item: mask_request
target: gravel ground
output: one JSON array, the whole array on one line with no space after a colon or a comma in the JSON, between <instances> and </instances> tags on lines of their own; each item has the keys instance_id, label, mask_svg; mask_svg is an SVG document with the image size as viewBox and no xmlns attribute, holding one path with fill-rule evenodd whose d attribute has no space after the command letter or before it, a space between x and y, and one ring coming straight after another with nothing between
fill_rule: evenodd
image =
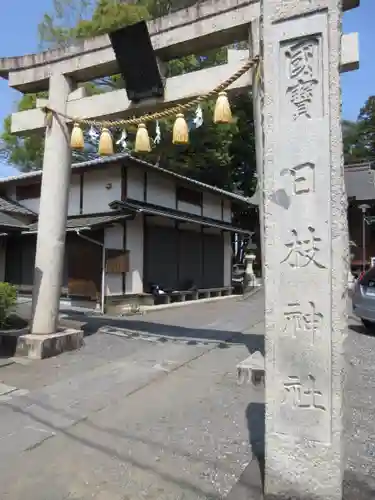
<instances>
[{"instance_id":1,"label":"gravel ground","mask_svg":"<svg viewBox=\"0 0 375 500\"><path fill-rule=\"evenodd\" d=\"M346 455L346 465L344 489L344 500L373 500L375 496L375 414L374 410L375 402L375 335L368 334L362 326L350 315L349 320L349 332L345 346L347 362L347 377L345 387L345 405L344 420Z\"/></svg>"}]
</instances>

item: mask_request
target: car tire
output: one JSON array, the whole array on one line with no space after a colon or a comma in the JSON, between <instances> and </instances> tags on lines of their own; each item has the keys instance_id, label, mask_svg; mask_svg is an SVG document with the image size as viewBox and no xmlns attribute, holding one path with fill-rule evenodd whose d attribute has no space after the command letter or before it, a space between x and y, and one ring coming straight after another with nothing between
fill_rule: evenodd
<instances>
[{"instance_id":1,"label":"car tire","mask_svg":"<svg viewBox=\"0 0 375 500\"><path fill-rule=\"evenodd\" d=\"M375 333L375 323L371 321L365 319L361 319L363 326L369 331Z\"/></svg>"}]
</instances>

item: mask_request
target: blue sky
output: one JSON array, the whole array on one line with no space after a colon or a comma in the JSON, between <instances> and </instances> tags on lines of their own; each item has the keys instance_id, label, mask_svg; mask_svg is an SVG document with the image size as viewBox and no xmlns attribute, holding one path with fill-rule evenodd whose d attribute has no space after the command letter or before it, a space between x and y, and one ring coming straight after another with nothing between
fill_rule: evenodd
<instances>
[{"instance_id":1,"label":"blue sky","mask_svg":"<svg viewBox=\"0 0 375 500\"><path fill-rule=\"evenodd\" d=\"M343 74L342 79L343 114L345 119L355 120L361 107L369 95L375 94L375 78L374 45L375 39L372 26L375 15L375 0L361 0L361 7L345 13L343 27L344 32L351 32L358 31L360 39L360 71ZM12 0L12 2L3 2L0 20L0 56L14 56L36 51L38 43L37 34L37 26L45 12L49 11L53 0ZM17 99L20 94L8 87L7 81L0 80L0 122L2 123L5 116L15 110ZM0 163L0 176L2 177L16 172L11 166Z\"/></svg>"}]
</instances>

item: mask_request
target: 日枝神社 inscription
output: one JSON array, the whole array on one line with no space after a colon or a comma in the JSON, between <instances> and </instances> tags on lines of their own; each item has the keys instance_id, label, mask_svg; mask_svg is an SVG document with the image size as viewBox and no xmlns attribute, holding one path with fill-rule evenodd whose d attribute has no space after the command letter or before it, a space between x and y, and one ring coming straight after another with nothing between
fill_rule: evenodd
<instances>
[{"instance_id":1,"label":"\u65e5\u679d\u795e\u793e inscription","mask_svg":"<svg viewBox=\"0 0 375 500\"><path fill-rule=\"evenodd\" d=\"M306 332L310 334L311 345L314 345L317 332L321 329L322 324L323 314L317 310L315 303L312 301L308 301L306 306L303 306L300 301L295 301L287 304L286 310L284 313L285 325L282 333L290 333L294 339L300 334Z\"/></svg>"},{"instance_id":2,"label":"\u65e5\u679d\u795e\u793e inscription","mask_svg":"<svg viewBox=\"0 0 375 500\"><path fill-rule=\"evenodd\" d=\"M327 411L326 406L320 402L323 396L322 392L316 389L316 380L313 375L309 374L305 383L302 383L300 377L296 376L289 376L287 381L283 383L286 396L283 404L288 404L297 409L301 409L305 410L307 409ZM292 396L291 401L288 397L288 394Z\"/></svg>"},{"instance_id":3,"label":"\u65e5\u679d\u795e\u793e inscription","mask_svg":"<svg viewBox=\"0 0 375 500\"><path fill-rule=\"evenodd\" d=\"M282 170L281 173L282 176L288 175L292 178L293 194L295 195L299 195L311 193L315 193L315 165L310 162L305 162L291 168Z\"/></svg>"},{"instance_id":4,"label":"\u65e5\u679d\u795e\u793e inscription","mask_svg":"<svg viewBox=\"0 0 375 500\"><path fill-rule=\"evenodd\" d=\"M322 269L327 267L318 260L318 254L320 251L320 244L323 240L315 235L315 228L308 226L305 237L300 237L298 232L295 228L290 231L292 236L290 240L285 245L288 251L284 259L280 262L281 264L286 263L292 268L298 269L306 267L310 264Z\"/></svg>"},{"instance_id":5,"label":"\u65e5\u679d\u795e\u793e inscription","mask_svg":"<svg viewBox=\"0 0 375 500\"><path fill-rule=\"evenodd\" d=\"M310 366L296 374L296 364L289 363L287 370L292 374L281 380L280 385L280 399L278 411L276 417L275 431L281 434L303 438L316 442L329 443L331 439L331 414L330 389L324 377L318 376L320 366Z\"/></svg>"},{"instance_id":6,"label":"\u65e5\u679d\u795e\u793e inscription","mask_svg":"<svg viewBox=\"0 0 375 500\"><path fill-rule=\"evenodd\" d=\"M341 500L341 448L342 380L342 344L345 332L344 282L340 279L345 273L343 256L346 243L345 195L343 189L340 145L341 141L338 64L340 49L340 27L337 0L286 1L278 0L262 0L263 64L264 95L262 120L264 124L263 171L264 188L263 201L265 245L266 359L266 455L265 498L286 498ZM279 193L284 193L284 203L280 203Z\"/></svg>"}]
</instances>

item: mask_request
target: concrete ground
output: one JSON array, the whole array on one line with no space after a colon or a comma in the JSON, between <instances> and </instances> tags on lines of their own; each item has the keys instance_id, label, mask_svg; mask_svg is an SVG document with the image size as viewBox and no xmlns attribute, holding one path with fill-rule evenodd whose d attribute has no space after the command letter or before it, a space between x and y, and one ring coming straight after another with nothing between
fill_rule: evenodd
<instances>
[{"instance_id":1,"label":"concrete ground","mask_svg":"<svg viewBox=\"0 0 375 500\"><path fill-rule=\"evenodd\" d=\"M189 306L115 320L91 317L70 312L69 316L86 322L85 346L80 350L42 361L17 361L0 367L0 498L6 500L64 500L204 499L251 500L246 484L253 471L251 466L252 448L261 444L264 430L262 423L264 390L249 385L239 386L236 380L236 364L258 349L263 350L264 295L260 292L246 300L232 299L209 304ZM373 369L375 354L375 336L367 335L355 319L351 319L346 348L349 374L346 382L345 435L347 458L345 481L345 499L369 500L375 497L375 422L373 411L375 377Z\"/></svg>"}]
</instances>

